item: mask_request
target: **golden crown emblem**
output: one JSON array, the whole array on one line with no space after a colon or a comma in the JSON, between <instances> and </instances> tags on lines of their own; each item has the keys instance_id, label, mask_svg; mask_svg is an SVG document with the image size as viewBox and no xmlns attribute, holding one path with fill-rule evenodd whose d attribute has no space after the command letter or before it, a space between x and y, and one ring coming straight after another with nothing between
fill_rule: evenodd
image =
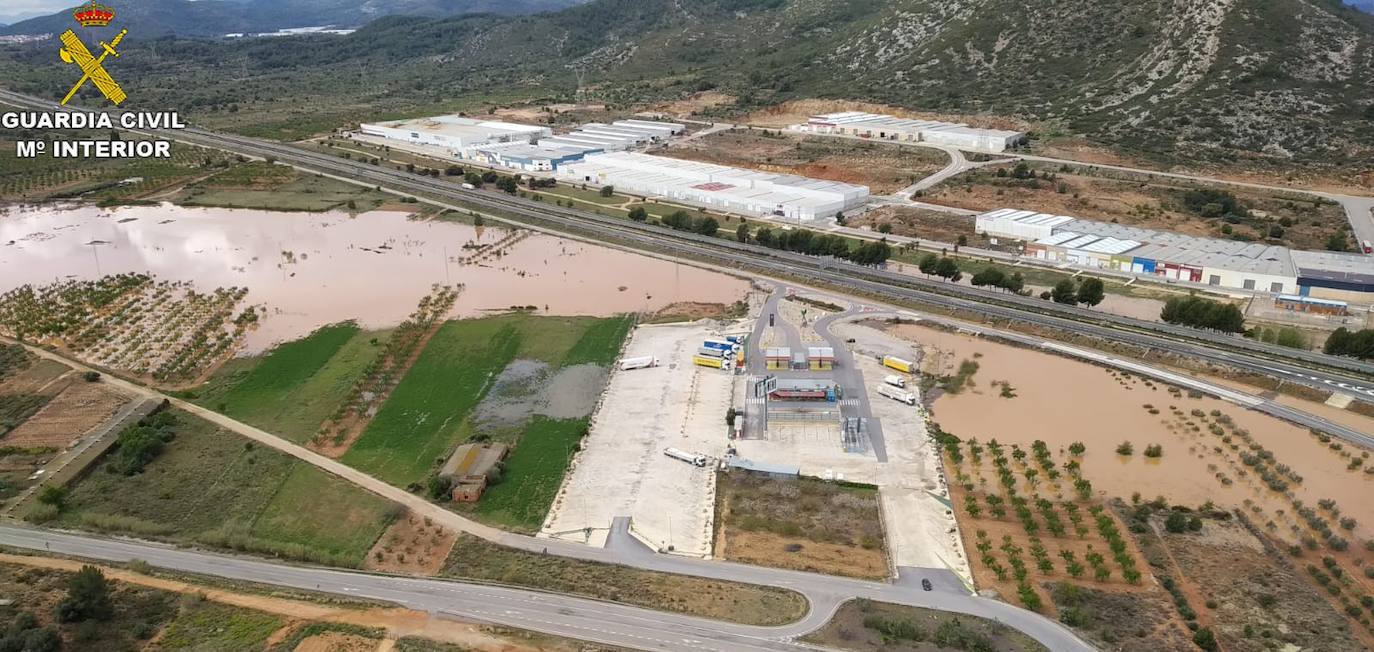
<instances>
[{"instance_id":1,"label":"golden crown emblem","mask_svg":"<svg viewBox=\"0 0 1374 652\"><path fill-rule=\"evenodd\" d=\"M88 5L84 5L74 10L73 15L76 21L81 25L87 27L100 27L107 26L115 18L115 11L110 7L99 4L94 0Z\"/></svg>"}]
</instances>

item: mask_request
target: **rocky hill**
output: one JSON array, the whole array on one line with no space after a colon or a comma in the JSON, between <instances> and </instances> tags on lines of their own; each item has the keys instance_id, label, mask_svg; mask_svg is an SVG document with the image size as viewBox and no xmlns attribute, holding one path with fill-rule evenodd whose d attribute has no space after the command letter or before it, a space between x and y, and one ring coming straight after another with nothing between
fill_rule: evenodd
<instances>
[{"instance_id":1,"label":"rocky hill","mask_svg":"<svg viewBox=\"0 0 1374 652\"><path fill-rule=\"evenodd\" d=\"M389 16L345 38L181 47L177 59L149 66L144 81L165 102L180 106L223 105L250 97L311 94L322 107L334 93L393 115L461 97L541 96L552 100L580 96L625 103L678 97L713 88L740 98L735 113L787 100L816 97L877 101L918 110L1017 117L1046 133L1078 134L1160 158L1298 160L1350 166L1374 160L1374 18L1336 0L942 0L597 0L557 12L528 16L470 16L441 19ZM17 86L42 84L40 71L20 76ZM36 54L28 59L41 66L53 58ZM225 66L238 84L223 84ZM342 78L335 70L358 71Z\"/></svg>"}]
</instances>

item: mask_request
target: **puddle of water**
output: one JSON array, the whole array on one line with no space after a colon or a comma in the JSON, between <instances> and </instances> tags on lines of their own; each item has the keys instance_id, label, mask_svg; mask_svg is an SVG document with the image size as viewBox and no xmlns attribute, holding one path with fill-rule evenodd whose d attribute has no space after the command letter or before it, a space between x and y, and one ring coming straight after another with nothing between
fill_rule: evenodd
<instances>
[{"instance_id":1,"label":"puddle of water","mask_svg":"<svg viewBox=\"0 0 1374 652\"><path fill-rule=\"evenodd\" d=\"M1250 484L1254 474L1242 480L1230 462L1236 453L1216 454L1212 449L1223 444L1202 425L1201 434L1169 429L1164 421L1175 420L1171 404L1187 415L1193 410L1220 410L1305 480L1294 489L1300 499L1312 506L1321 498L1335 498L1344 513L1360 521L1355 533L1361 542L1374 533L1374 503L1358 499L1374 489L1374 478L1360 471L1347 472L1346 461L1316 442L1306 430L1217 399L1171 395L1163 385L1146 386L1142 379L1126 380L1126 388L1105 369L1059 357L976 338L906 324L889 329L889 333L923 345L927 355L949 374L963 361L981 353L972 387L956 395L943 395L932 405L933 418L943 429L962 438L995 439L1007 445L1018 442L1025 449L1036 439L1044 440L1060 461L1069 459L1065 449L1076 440L1085 443L1088 453L1081 459L1084 474L1098 491L1128 499L1136 491L1148 499L1161 494L1172 503L1195 506L1209 499L1223 507L1244 508L1247 499L1263 506L1266 515L1255 518L1262 524L1279 510L1292 511L1288 501ZM1156 461L1143 457L1148 444L1162 444L1165 455ZM1003 399L993 380L1010 382L1017 396ZM1128 440L1134 445L1134 456L1117 456L1116 445ZM1214 476L1220 470L1236 482L1224 487ZM1146 403L1160 411L1150 415Z\"/></svg>"},{"instance_id":2,"label":"puddle of water","mask_svg":"<svg viewBox=\"0 0 1374 652\"><path fill-rule=\"evenodd\" d=\"M92 206L12 207L0 213L0 293L24 284L42 285L66 278L90 279L121 272L150 272L161 280L192 282L201 292L229 286L249 287L248 303L267 306L261 326L246 338L245 353L259 352L278 342L298 338L323 325L355 318L365 329L392 326L404 320L434 283L465 285L451 316L474 316L515 306L534 306L551 314L603 316L631 311L652 311L681 300L728 304L744 297L748 283L710 271L540 234L519 240L508 250L471 265L459 262L475 245L496 243L510 231L445 222L409 220L406 213L378 212L352 217L345 213L306 214L248 210L194 209L166 205L104 209Z\"/></svg>"},{"instance_id":3,"label":"puddle of water","mask_svg":"<svg viewBox=\"0 0 1374 652\"><path fill-rule=\"evenodd\" d=\"M523 427L535 415L557 419L581 418L590 415L606 382L608 370L595 364L581 364L562 368L551 374L547 365L541 362L528 360L514 360L496 378L491 390L474 412L474 421L480 429L506 430Z\"/></svg>"}]
</instances>

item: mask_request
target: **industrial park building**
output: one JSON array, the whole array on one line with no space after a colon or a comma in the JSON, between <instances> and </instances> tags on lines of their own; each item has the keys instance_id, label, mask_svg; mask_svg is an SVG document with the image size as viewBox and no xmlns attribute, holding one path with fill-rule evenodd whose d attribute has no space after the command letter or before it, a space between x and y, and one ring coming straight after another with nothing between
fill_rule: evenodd
<instances>
[{"instance_id":1,"label":"industrial park building","mask_svg":"<svg viewBox=\"0 0 1374 652\"><path fill-rule=\"evenodd\" d=\"M791 126L792 130L822 134L831 134L901 142L926 142L968 149L998 152L1014 147L1026 140L1026 133L1014 131L976 128L960 123L910 119L856 111L851 111L810 116L807 123Z\"/></svg>"},{"instance_id":2,"label":"industrial park building","mask_svg":"<svg viewBox=\"0 0 1374 652\"><path fill-rule=\"evenodd\" d=\"M628 152L608 152L586 156L583 160L562 165L558 169L558 177L570 182L608 185L627 192L737 214L779 217L808 220L832 216L836 213L863 206L869 196L869 189L864 186L724 166Z\"/></svg>"},{"instance_id":3,"label":"industrial park building","mask_svg":"<svg viewBox=\"0 0 1374 652\"><path fill-rule=\"evenodd\" d=\"M1231 289L1334 299L1368 300L1374 291L1374 257L1330 252L1296 251L1268 244L1192 236L1016 209L1001 209L976 216L975 231L996 238L1025 241L1024 256L1052 262L1152 276Z\"/></svg>"},{"instance_id":4,"label":"industrial park building","mask_svg":"<svg viewBox=\"0 0 1374 652\"><path fill-rule=\"evenodd\" d=\"M680 124L640 120L620 120L611 124L595 123L587 123L569 133L541 141L549 144L594 146L606 151L622 151L665 141L673 136L682 133L686 127Z\"/></svg>"},{"instance_id":5,"label":"industrial park building","mask_svg":"<svg viewBox=\"0 0 1374 652\"><path fill-rule=\"evenodd\" d=\"M522 142L527 144L552 134L552 130L546 127L494 121L486 121L451 115L417 119L361 124L361 134L415 144L442 148L455 156L467 158L476 147L496 143Z\"/></svg>"},{"instance_id":6,"label":"industrial park building","mask_svg":"<svg viewBox=\"0 0 1374 652\"><path fill-rule=\"evenodd\" d=\"M565 145L551 144L547 139L533 145L522 143L507 143L484 146L475 148L469 158L482 164L533 172L553 172L561 165L580 160L587 154L599 153L603 150L590 146Z\"/></svg>"}]
</instances>

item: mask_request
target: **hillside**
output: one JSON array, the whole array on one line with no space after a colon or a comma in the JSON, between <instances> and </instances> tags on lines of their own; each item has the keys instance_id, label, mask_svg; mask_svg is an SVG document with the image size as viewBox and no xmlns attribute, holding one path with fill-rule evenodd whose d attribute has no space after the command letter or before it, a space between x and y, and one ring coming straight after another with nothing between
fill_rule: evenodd
<instances>
[{"instance_id":1,"label":"hillside","mask_svg":"<svg viewBox=\"0 0 1374 652\"><path fill-rule=\"evenodd\" d=\"M172 35L195 38L219 37L227 33L267 33L282 29L315 26L358 27L381 17L399 14L412 16L445 17L483 13L514 15L562 9L581 0L367 0L363 2L348 0L142 0L137 3L122 3L117 6L118 26L145 37ZM70 10L64 10L50 15L31 19L0 27L0 35L58 33L73 26Z\"/></svg>"},{"instance_id":2,"label":"hillside","mask_svg":"<svg viewBox=\"0 0 1374 652\"><path fill-rule=\"evenodd\" d=\"M558 12L519 17L382 18L349 37L177 47L178 57L140 57L142 98L159 106L284 108L309 102L322 126L370 117L466 106L460 99L496 103L524 98L570 99L582 81L582 97L629 104L680 97L714 87L739 98L738 105L717 109L734 115L777 102L808 97L866 100L936 112L1011 116L1029 122L1042 134L1076 134L1161 160L1264 160L1350 167L1374 158L1374 18L1332 0L1003 0L600 0ZM52 94L65 80L46 53L19 53L19 60L36 68L19 74L15 87Z\"/></svg>"}]
</instances>

